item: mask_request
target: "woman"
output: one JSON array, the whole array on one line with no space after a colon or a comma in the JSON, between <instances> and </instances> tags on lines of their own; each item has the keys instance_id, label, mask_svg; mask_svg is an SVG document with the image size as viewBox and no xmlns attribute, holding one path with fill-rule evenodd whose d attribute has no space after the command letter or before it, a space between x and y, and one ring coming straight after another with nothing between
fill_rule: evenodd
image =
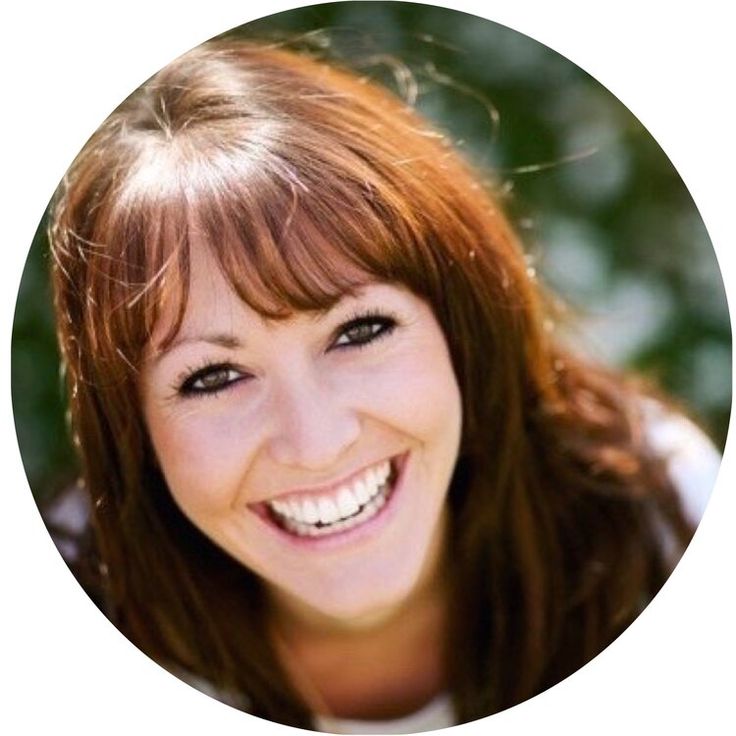
<instances>
[{"instance_id":1,"label":"woman","mask_svg":"<svg viewBox=\"0 0 736 736\"><path fill-rule=\"evenodd\" d=\"M133 642L165 666L247 711L290 725L336 731L358 730L416 731L474 719L516 704L559 681L598 653L627 627L665 580L694 530L656 428L683 426L628 382L563 352L545 327L546 312L514 234L493 196L439 134L401 101L362 79L285 50L232 41L208 43L167 66L120 106L88 142L59 189L50 227L59 336L69 387L72 423L90 498L106 611Z\"/></svg>"}]
</instances>

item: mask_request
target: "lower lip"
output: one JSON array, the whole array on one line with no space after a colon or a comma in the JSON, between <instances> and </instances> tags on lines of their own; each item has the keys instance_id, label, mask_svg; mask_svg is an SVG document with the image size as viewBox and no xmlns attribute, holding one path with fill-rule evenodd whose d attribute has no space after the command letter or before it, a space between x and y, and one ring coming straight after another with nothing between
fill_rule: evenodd
<instances>
[{"instance_id":1,"label":"lower lip","mask_svg":"<svg viewBox=\"0 0 736 736\"><path fill-rule=\"evenodd\" d=\"M403 487L407 463L407 454L396 458L391 461L396 473L396 478L384 504L374 516L362 523L349 529L315 537L307 536L300 536L287 531L275 523L266 512L256 514L267 523L269 529L275 532L285 541L301 549L305 549L325 551L334 548L358 543L367 537L371 537L380 532L383 527L387 525L395 514L397 505L397 500L400 496Z\"/></svg>"}]
</instances>

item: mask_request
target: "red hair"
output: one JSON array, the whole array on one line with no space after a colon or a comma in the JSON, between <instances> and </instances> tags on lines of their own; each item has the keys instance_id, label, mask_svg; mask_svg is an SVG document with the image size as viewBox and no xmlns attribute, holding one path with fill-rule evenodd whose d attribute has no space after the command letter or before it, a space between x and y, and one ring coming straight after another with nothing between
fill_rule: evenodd
<instances>
[{"instance_id":1,"label":"red hair","mask_svg":"<svg viewBox=\"0 0 736 736\"><path fill-rule=\"evenodd\" d=\"M447 642L447 669L460 721L473 719L518 703L563 678L594 656L626 627L665 579L672 561L664 559L654 520L669 526L684 548L690 534L662 465L650 454L642 435L639 394L624 380L563 353L543 328L545 312L537 284L530 279L518 239L492 193L443 136L395 96L359 77L292 52L241 41L210 42L171 63L130 96L94 134L71 168L57 194L50 229L59 338L69 381L71 411L87 488L93 499L99 552L109 571L104 583L114 620L136 644L166 666L192 671L228 692L248 695L240 706L276 721L309 727L310 714L290 685L267 639L259 582L191 527L171 500L149 442L139 400L138 372L163 302L173 300L181 320L186 303L193 233L204 242L241 298L260 313L278 319L294 311L326 308L367 278L404 285L431 305L446 337L463 398L464 421L461 452L449 495L452 522L453 610Z\"/></svg>"}]
</instances>

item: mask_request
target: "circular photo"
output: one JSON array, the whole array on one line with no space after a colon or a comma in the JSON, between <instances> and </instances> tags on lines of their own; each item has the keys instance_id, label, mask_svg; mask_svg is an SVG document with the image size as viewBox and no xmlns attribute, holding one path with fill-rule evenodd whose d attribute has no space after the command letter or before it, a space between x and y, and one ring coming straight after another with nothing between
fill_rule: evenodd
<instances>
[{"instance_id":1,"label":"circular photo","mask_svg":"<svg viewBox=\"0 0 736 736\"><path fill-rule=\"evenodd\" d=\"M630 111L585 72L544 45L505 27L459 12L409 2L342 3L297 9L237 27L199 45L156 72L109 114L70 164L41 221L23 276L14 326L12 386L19 443L30 485L52 538L86 594L130 641L175 676L237 709L277 723L331 733L415 733L473 721L512 707L548 689L592 660L634 622L671 574L695 532L717 475L731 404L731 334L724 290L712 247L690 194L665 154Z\"/></svg>"}]
</instances>

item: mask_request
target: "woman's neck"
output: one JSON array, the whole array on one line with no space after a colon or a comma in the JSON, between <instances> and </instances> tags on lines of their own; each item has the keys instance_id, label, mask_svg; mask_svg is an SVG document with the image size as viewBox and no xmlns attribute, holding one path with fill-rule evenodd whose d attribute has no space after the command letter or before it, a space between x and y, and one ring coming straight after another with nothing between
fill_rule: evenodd
<instances>
[{"instance_id":1,"label":"woman's neck","mask_svg":"<svg viewBox=\"0 0 736 736\"><path fill-rule=\"evenodd\" d=\"M347 630L285 629L280 626L276 636L276 646L282 663L296 688L314 711L339 717L366 719L394 718L413 712L444 689L444 652L446 609L444 595L424 595L379 625L369 628Z\"/></svg>"},{"instance_id":2,"label":"woman's neck","mask_svg":"<svg viewBox=\"0 0 736 736\"><path fill-rule=\"evenodd\" d=\"M439 549L430 554L425 571L408 597L393 609L377 612L357 620L335 621L298 605L284 605L276 599L271 620L273 637L280 660L295 687L313 711L338 717L362 719L383 719L400 717L416 710L445 688L445 651L447 608L447 590L444 558Z\"/></svg>"}]
</instances>

